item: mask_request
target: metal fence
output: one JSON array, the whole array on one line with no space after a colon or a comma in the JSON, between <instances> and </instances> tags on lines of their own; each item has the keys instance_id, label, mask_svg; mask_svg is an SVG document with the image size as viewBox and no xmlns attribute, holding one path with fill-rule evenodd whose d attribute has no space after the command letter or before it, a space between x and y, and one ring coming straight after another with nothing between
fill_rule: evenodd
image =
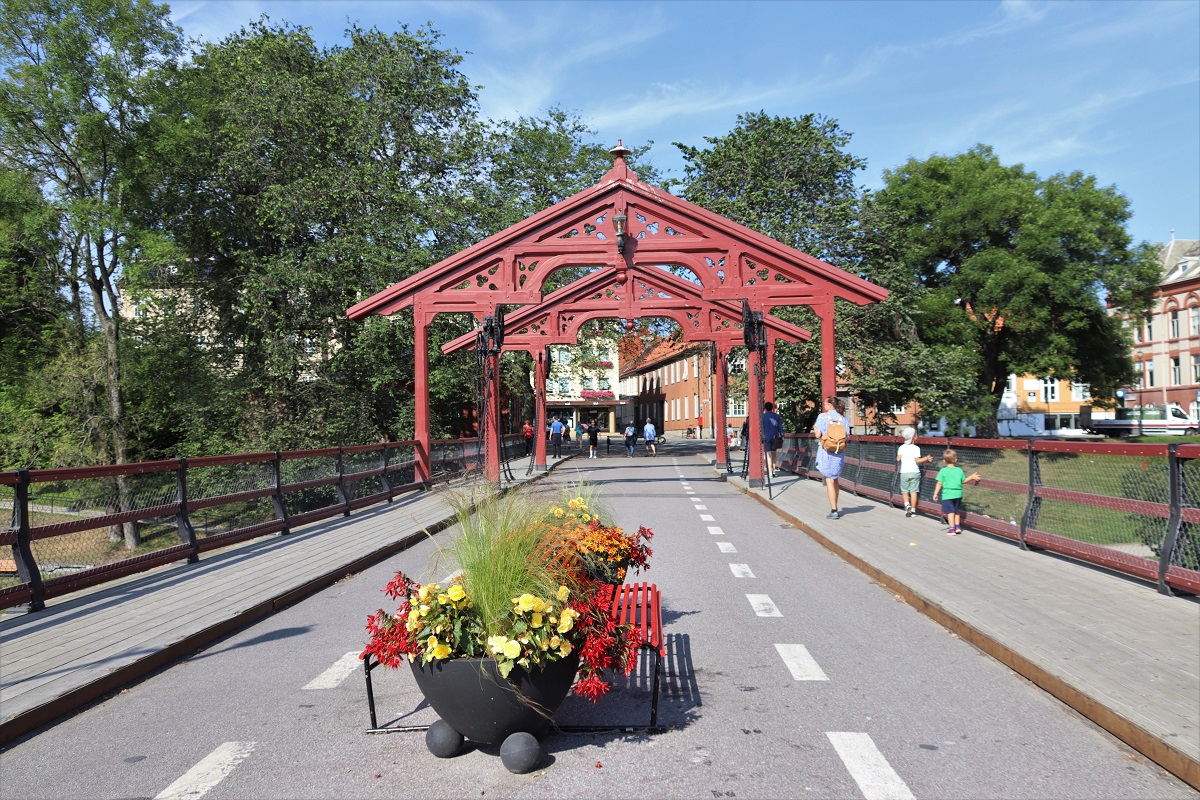
<instances>
[{"instance_id":1,"label":"metal fence","mask_svg":"<svg viewBox=\"0 0 1200 800\"><path fill-rule=\"evenodd\" d=\"M947 447L954 449L966 474L978 472L983 480L965 488L964 523L974 529L1013 540L1024 549L1042 549L1155 582L1161 592L1200 593L1200 510L1190 502L1194 493L1200 505L1200 445L1069 442L1057 440L989 440L969 438L925 438L915 442L936 461L923 467L918 510L941 517L940 505L931 500L941 455ZM901 506L896 455L901 439L883 436L850 436L840 485L848 491ZM777 463L784 469L820 480L815 465L818 439L812 434L788 434Z\"/></svg>"},{"instance_id":2,"label":"metal fence","mask_svg":"<svg viewBox=\"0 0 1200 800\"><path fill-rule=\"evenodd\" d=\"M416 481L415 441L360 446L244 454L70 469L0 471L0 509L11 509L11 527L0 530L0 547L11 548L11 559L0 557L0 609L27 604L32 611L44 607L45 600L175 561L197 562L201 553L263 535L289 532L292 528L393 499L397 495L423 486ZM483 456L475 438L431 442L431 484L481 469ZM505 455L523 453L522 436L501 437Z\"/></svg>"}]
</instances>

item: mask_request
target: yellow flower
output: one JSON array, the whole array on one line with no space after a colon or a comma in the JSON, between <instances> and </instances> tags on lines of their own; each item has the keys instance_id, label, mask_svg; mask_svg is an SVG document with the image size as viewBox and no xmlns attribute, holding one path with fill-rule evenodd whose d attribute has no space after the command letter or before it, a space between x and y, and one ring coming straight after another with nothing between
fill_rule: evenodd
<instances>
[{"instance_id":1,"label":"yellow flower","mask_svg":"<svg viewBox=\"0 0 1200 800\"><path fill-rule=\"evenodd\" d=\"M559 647L559 654L564 657L568 655L573 651L573 647L570 642L566 640L562 640Z\"/></svg>"},{"instance_id":2,"label":"yellow flower","mask_svg":"<svg viewBox=\"0 0 1200 800\"><path fill-rule=\"evenodd\" d=\"M427 601L430 593L431 585L423 585L418 588L418 596L420 601L423 602Z\"/></svg>"},{"instance_id":3,"label":"yellow flower","mask_svg":"<svg viewBox=\"0 0 1200 800\"><path fill-rule=\"evenodd\" d=\"M449 595L445 593L441 593L437 595L437 599L440 604L449 604L450 600Z\"/></svg>"},{"instance_id":4,"label":"yellow flower","mask_svg":"<svg viewBox=\"0 0 1200 800\"><path fill-rule=\"evenodd\" d=\"M539 628L543 626L543 621L542 614L538 612L534 612L531 617L530 626L533 628Z\"/></svg>"},{"instance_id":5,"label":"yellow flower","mask_svg":"<svg viewBox=\"0 0 1200 800\"><path fill-rule=\"evenodd\" d=\"M451 652L450 647L445 644L439 644L433 648L430 654L435 659L445 659L449 657Z\"/></svg>"},{"instance_id":6,"label":"yellow flower","mask_svg":"<svg viewBox=\"0 0 1200 800\"><path fill-rule=\"evenodd\" d=\"M577 615L573 609L567 608L562 611L557 629L559 633L568 633L572 628L574 619Z\"/></svg>"},{"instance_id":7,"label":"yellow flower","mask_svg":"<svg viewBox=\"0 0 1200 800\"><path fill-rule=\"evenodd\" d=\"M488 638L488 644L489 650L495 654L499 655L503 653L505 644L508 641L506 637L502 635L495 635Z\"/></svg>"},{"instance_id":8,"label":"yellow flower","mask_svg":"<svg viewBox=\"0 0 1200 800\"><path fill-rule=\"evenodd\" d=\"M418 612L421 617L427 616L430 611L430 605L423 604L418 608Z\"/></svg>"},{"instance_id":9,"label":"yellow flower","mask_svg":"<svg viewBox=\"0 0 1200 800\"><path fill-rule=\"evenodd\" d=\"M553 509L553 513L555 517L559 518L563 517L565 513L562 508L557 507Z\"/></svg>"},{"instance_id":10,"label":"yellow flower","mask_svg":"<svg viewBox=\"0 0 1200 800\"><path fill-rule=\"evenodd\" d=\"M467 595L461 584L453 584L448 590L446 594L452 600L456 602L463 600Z\"/></svg>"},{"instance_id":11,"label":"yellow flower","mask_svg":"<svg viewBox=\"0 0 1200 800\"><path fill-rule=\"evenodd\" d=\"M438 646L439 642L436 636L431 635L428 639L427 643L427 647L432 649Z\"/></svg>"},{"instance_id":12,"label":"yellow flower","mask_svg":"<svg viewBox=\"0 0 1200 800\"><path fill-rule=\"evenodd\" d=\"M557 599L561 602L565 602L569 598L570 592L567 586L561 584L557 593Z\"/></svg>"},{"instance_id":13,"label":"yellow flower","mask_svg":"<svg viewBox=\"0 0 1200 800\"><path fill-rule=\"evenodd\" d=\"M549 646L551 647L558 648L563 641L558 635L552 635L549 641Z\"/></svg>"},{"instance_id":14,"label":"yellow flower","mask_svg":"<svg viewBox=\"0 0 1200 800\"><path fill-rule=\"evenodd\" d=\"M582 516L583 521L586 522L590 522L592 518L590 514L584 513Z\"/></svg>"},{"instance_id":15,"label":"yellow flower","mask_svg":"<svg viewBox=\"0 0 1200 800\"><path fill-rule=\"evenodd\" d=\"M509 659L515 659L520 655L521 651L520 643L514 640L509 640L503 645L502 654Z\"/></svg>"}]
</instances>

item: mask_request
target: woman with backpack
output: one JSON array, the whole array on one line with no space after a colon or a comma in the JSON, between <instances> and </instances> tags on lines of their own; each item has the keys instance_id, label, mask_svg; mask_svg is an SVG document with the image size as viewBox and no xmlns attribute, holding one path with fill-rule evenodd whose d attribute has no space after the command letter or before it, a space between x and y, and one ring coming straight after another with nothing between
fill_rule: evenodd
<instances>
[{"instance_id":1,"label":"woman with backpack","mask_svg":"<svg viewBox=\"0 0 1200 800\"><path fill-rule=\"evenodd\" d=\"M816 467L823 477L831 510L826 519L839 519L838 505L839 487L838 481L843 469L848 430L845 423L845 404L841 397L831 396L825 399L823 412L817 418L814 424L814 429L820 438L817 450Z\"/></svg>"}]
</instances>

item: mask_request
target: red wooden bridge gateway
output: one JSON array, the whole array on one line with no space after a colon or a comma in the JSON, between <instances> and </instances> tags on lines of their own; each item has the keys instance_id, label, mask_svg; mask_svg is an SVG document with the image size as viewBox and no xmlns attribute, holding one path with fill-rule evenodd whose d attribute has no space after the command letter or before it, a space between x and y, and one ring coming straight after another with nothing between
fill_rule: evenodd
<instances>
[{"instance_id":1,"label":"red wooden bridge gateway","mask_svg":"<svg viewBox=\"0 0 1200 800\"><path fill-rule=\"evenodd\" d=\"M414 314L416 479L429 479L428 326L439 313L472 313L481 324L480 331L443 345L444 353L484 344L487 387L483 422L488 480L500 480L498 362L501 351L527 351L535 361L537 416L545 420L546 346L574 343L589 320L665 317L679 324L685 342L715 342L719 396L725 397L726 359L731 349L752 340L746 368L751 375L761 375L767 397L772 396L774 343L807 341L811 332L770 315L773 307L795 305L810 306L821 321L822 394L835 392L834 301L837 297L859 305L883 301L887 290L639 180L625 162L630 151L617 142L613 165L600 182L350 307L348 317L359 321L373 314L390 315L411 307ZM591 270L585 276L548 294L542 292L548 276L564 268ZM760 440L762 395L752 379L749 400L751 441ZM753 486L763 483L763 466L752 458L749 477ZM536 465L546 468L545 438L537 436ZM717 437L717 462L728 461L724 438ZM715 429L725 428L725 408L717 403ZM502 315L501 306L520 307Z\"/></svg>"}]
</instances>

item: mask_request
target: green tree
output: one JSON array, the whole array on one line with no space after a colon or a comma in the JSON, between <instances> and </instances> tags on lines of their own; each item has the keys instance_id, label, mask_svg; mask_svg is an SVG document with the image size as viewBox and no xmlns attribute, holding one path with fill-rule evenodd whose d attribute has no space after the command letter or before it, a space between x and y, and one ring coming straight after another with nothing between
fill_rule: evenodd
<instances>
[{"instance_id":1,"label":"green tree","mask_svg":"<svg viewBox=\"0 0 1200 800\"><path fill-rule=\"evenodd\" d=\"M137 169L148 113L149 87L158 68L182 52L178 31L168 20L168 8L143 0L89 0L83 3L54 0L9 0L0 7L0 62L6 73L0 88L0 158L7 166L30 173L54 206L60 218L60 260L69 272L71 284L82 283L90 297L86 318L102 332L108 447L111 461L126 463L130 449L121 379L121 273L135 255L141 230L129 219L130 187ZM127 546L137 545L135 525L125 529ZM119 479L120 503L125 504L128 487Z\"/></svg>"},{"instance_id":2,"label":"green tree","mask_svg":"<svg viewBox=\"0 0 1200 800\"><path fill-rule=\"evenodd\" d=\"M847 151L851 135L834 120L813 114L797 118L775 117L759 112L739 115L734 129L723 137L705 138L710 147L701 149L675 143L686 159L681 195L688 200L783 243L854 273L861 271L862 234L859 223L861 192L854 182L867 163ZM774 308L774 315L814 332L810 342L776 348L775 385L787 425L792 429L808 427L819 408L821 364L820 327L816 314L806 307ZM838 351L844 350L844 311L839 303L837 331Z\"/></svg>"},{"instance_id":3,"label":"green tree","mask_svg":"<svg viewBox=\"0 0 1200 800\"><path fill-rule=\"evenodd\" d=\"M1020 166L1004 166L989 147L980 145L961 155L910 161L896 170L885 172L885 186L873 200L889 218L889 235L897 269L922 290L914 295L919 304L912 317L923 342L941 349L964 348L976 354L976 392L959 405L987 411L984 420L994 421L995 409L1009 373L1055 376L1089 383L1095 397L1107 397L1133 378L1129 336L1122 324L1122 315L1144 312L1159 278L1159 266L1149 245L1132 246L1124 225L1130 217L1129 202L1112 187L1100 187L1095 178L1078 172L1042 179Z\"/></svg>"}]
</instances>

